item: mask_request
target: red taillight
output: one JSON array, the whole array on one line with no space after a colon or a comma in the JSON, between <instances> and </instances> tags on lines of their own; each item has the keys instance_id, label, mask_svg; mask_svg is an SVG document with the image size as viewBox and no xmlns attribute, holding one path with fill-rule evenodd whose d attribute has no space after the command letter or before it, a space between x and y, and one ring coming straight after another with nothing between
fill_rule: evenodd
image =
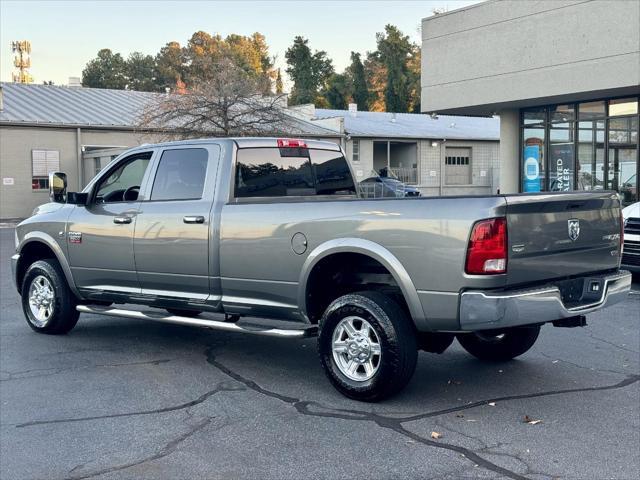
<instances>
[{"instance_id":1,"label":"red taillight","mask_svg":"<svg viewBox=\"0 0 640 480\"><path fill-rule=\"evenodd\" d=\"M302 140L294 139L277 139L277 146L280 148L307 148L307 144Z\"/></svg>"},{"instance_id":2,"label":"red taillight","mask_svg":"<svg viewBox=\"0 0 640 480\"><path fill-rule=\"evenodd\" d=\"M468 245L465 269L467 274L479 274L481 275L506 273L507 267L507 227L506 218L500 217L478 221L474 224Z\"/></svg>"}]
</instances>

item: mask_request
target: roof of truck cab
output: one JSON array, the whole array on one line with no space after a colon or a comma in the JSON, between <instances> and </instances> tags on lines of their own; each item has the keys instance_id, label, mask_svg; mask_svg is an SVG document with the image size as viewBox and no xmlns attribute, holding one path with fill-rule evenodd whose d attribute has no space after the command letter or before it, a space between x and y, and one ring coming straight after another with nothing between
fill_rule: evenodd
<instances>
[{"instance_id":1,"label":"roof of truck cab","mask_svg":"<svg viewBox=\"0 0 640 480\"><path fill-rule=\"evenodd\" d=\"M184 146L214 144L233 142L240 148L274 148L278 147L278 140L285 138L289 139L289 137L209 137L211 138L190 139L149 144L142 144L126 151L129 152L161 147ZM338 144L330 141L305 139L304 141L308 148L313 148L338 151L340 147Z\"/></svg>"}]
</instances>

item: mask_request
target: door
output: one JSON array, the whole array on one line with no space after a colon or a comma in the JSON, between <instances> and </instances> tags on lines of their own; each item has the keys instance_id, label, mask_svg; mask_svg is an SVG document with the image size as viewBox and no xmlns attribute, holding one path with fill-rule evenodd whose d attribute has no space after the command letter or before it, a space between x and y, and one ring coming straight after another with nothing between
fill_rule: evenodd
<instances>
[{"instance_id":1,"label":"door","mask_svg":"<svg viewBox=\"0 0 640 480\"><path fill-rule=\"evenodd\" d=\"M194 147L176 146L160 150L152 178L149 196L142 202L135 229L134 251L138 278L143 294L192 302L203 302L209 297L210 289L215 293L219 292L219 278L215 278L210 282L210 238L215 222L211 215L214 198L220 148L216 145Z\"/></svg>"},{"instance_id":2,"label":"door","mask_svg":"<svg viewBox=\"0 0 640 480\"><path fill-rule=\"evenodd\" d=\"M80 289L101 292L135 293L140 291L135 268L133 242L136 218L139 211L140 201L146 193L144 188L149 176L149 167L153 151L147 151L126 157L113 166L99 179L91 190L89 202L87 206L76 206L70 215L67 234L67 243L71 268L77 285Z\"/></svg>"}]
</instances>

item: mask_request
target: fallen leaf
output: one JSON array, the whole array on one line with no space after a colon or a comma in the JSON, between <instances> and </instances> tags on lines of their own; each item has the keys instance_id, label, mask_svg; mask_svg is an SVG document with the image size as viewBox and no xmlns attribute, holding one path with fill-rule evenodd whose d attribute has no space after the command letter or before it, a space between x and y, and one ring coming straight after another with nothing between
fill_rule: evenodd
<instances>
[{"instance_id":1,"label":"fallen leaf","mask_svg":"<svg viewBox=\"0 0 640 480\"><path fill-rule=\"evenodd\" d=\"M463 418L464 416L464 414L459 413L455 415L457 416L455 417L459 418Z\"/></svg>"},{"instance_id":2,"label":"fallen leaf","mask_svg":"<svg viewBox=\"0 0 640 480\"><path fill-rule=\"evenodd\" d=\"M541 420L535 420L530 417L527 415L525 415L523 422L531 425L535 425L540 423L543 421Z\"/></svg>"},{"instance_id":3,"label":"fallen leaf","mask_svg":"<svg viewBox=\"0 0 640 480\"><path fill-rule=\"evenodd\" d=\"M459 385L463 382L459 381L453 380L448 380L447 384L449 385L453 384L455 385Z\"/></svg>"},{"instance_id":4,"label":"fallen leaf","mask_svg":"<svg viewBox=\"0 0 640 480\"><path fill-rule=\"evenodd\" d=\"M496 402L489 402L488 405L493 407L496 406Z\"/></svg>"},{"instance_id":5,"label":"fallen leaf","mask_svg":"<svg viewBox=\"0 0 640 480\"><path fill-rule=\"evenodd\" d=\"M442 436L442 434L438 432L432 431L431 434L431 438L434 439L440 439Z\"/></svg>"},{"instance_id":6,"label":"fallen leaf","mask_svg":"<svg viewBox=\"0 0 640 480\"><path fill-rule=\"evenodd\" d=\"M553 360L552 362L553 364L558 363L558 360Z\"/></svg>"}]
</instances>

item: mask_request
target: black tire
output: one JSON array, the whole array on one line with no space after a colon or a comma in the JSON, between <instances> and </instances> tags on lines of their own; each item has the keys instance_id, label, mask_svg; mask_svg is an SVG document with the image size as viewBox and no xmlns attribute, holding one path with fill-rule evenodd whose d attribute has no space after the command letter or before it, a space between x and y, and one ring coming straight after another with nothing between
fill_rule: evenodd
<instances>
[{"instance_id":1,"label":"black tire","mask_svg":"<svg viewBox=\"0 0 640 480\"><path fill-rule=\"evenodd\" d=\"M342 296L334 301L326 310L319 324L318 350L322 366L334 387L345 396L361 401L374 402L388 397L402 390L410 380L415 370L418 354L416 335L412 321L403 308L389 296L373 291L366 291ZM371 378L356 381L346 376L336 362L332 347L334 333L343 320L349 317L356 317L365 320L375 333L380 352L379 356L371 357L371 361L378 360ZM366 375L363 366L358 368ZM345 351L344 356L346 362L348 355Z\"/></svg>"},{"instance_id":2,"label":"black tire","mask_svg":"<svg viewBox=\"0 0 640 480\"><path fill-rule=\"evenodd\" d=\"M172 315L178 316L191 317L195 317L199 315L203 311L194 310L190 310L171 308L167 308L166 311Z\"/></svg>"},{"instance_id":3,"label":"black tire","mask_svg":"<svg viewBox=\"0 0 640 480\"><path fill-rule=\"evenodd\" d=\"M520 327L507 329L499 331L492 331L468 333L457 335L458 341L466 351L480 360L489 361L507 361L512 359L525 353L533 346L537 339L540 331L540 326L534 326L530 327Z\"/></svg>"},{"instance_id":4,"label":"black tire","mask_svg":"<svg viewBox=\"0 0 640 480\"><path fill-rule=\"evenodd\" d=\"M54 259L45 259L36 261L28 267L24 277L21 289L21 296L23 311L28 324L35 332L49 334L66 334L74 328L79 318L79 313L76 309L77 299L69 287L63 272L58 262ZM49 301L46 318L39 318L34 314L30 301L30 293L33 286L34 290L44 287L45 293L52 292L52 297ZM33 283L37 283L41 287L36 287Z\"/></svg>"}]
</instances>

